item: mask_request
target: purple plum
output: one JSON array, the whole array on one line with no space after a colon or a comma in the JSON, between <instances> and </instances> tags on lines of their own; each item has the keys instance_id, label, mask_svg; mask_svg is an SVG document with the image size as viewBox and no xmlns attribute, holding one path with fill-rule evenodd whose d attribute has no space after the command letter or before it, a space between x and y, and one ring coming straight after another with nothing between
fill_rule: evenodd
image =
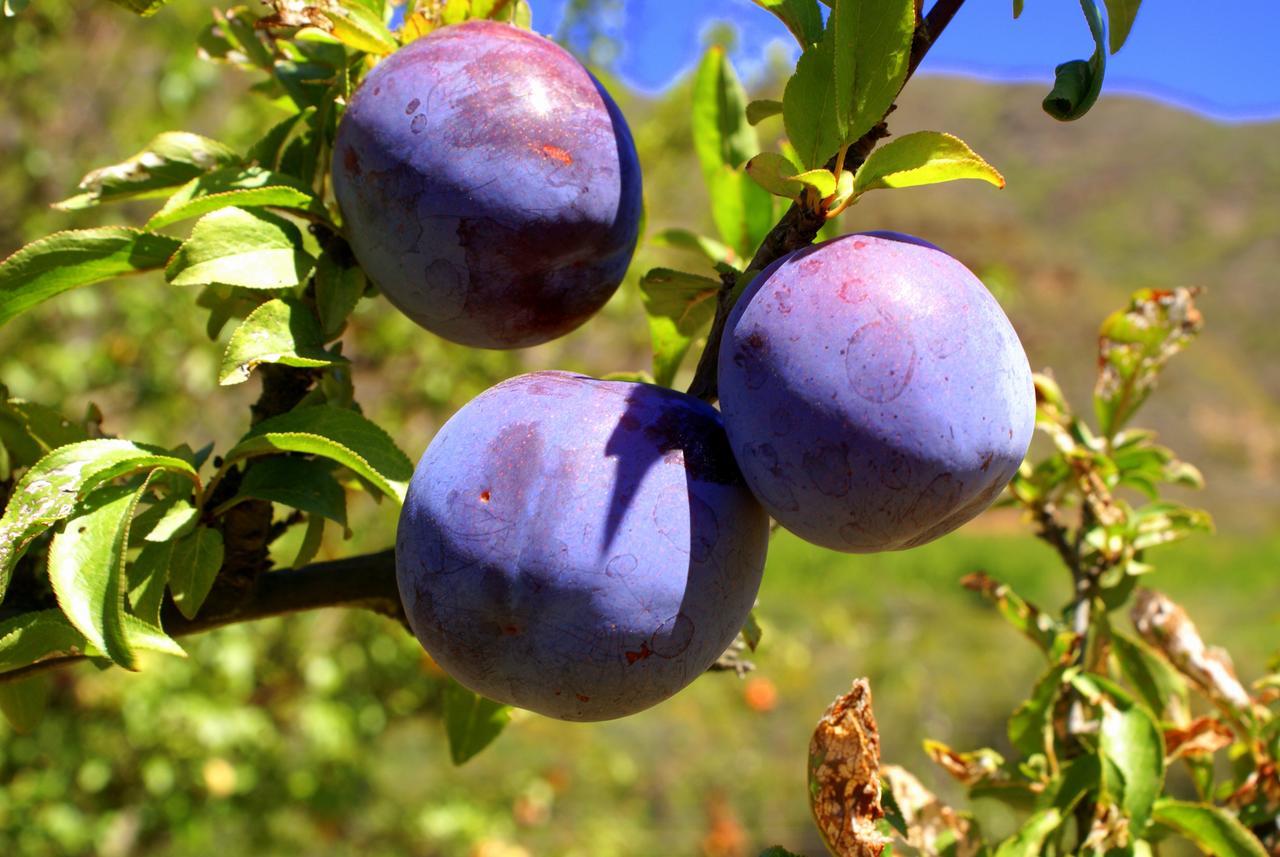
<instances>
[{"instance_id":1,"label":"purple plum","mask_svg":"<svg viewBox=\"0 0 1280 857\"><path fill-rule=\"evenodd\" d=\"M617 106L593 76L567 52L548 39L504 23L473 21L441 28L399 49L369 72L340 123L334 147L333 186L345 219L347 236L360 264L392 303L421 326L457 343L486 348L516 348L547 342L576 328L603 306L622 281L637 242L642 206L640 168L631 134Z\"/></svg>"},{"instance_id":2,"label":"purple plum","mask_svg":"<svg viewBox=\"0 0 1280 857\"><path fill-rule=\"evenodd\" d=\"M788 255L767 268L750 285L730 314L719 354L718 386L726 431L746 480L768 511L784 527L812 543L847 552L870 552L918 546L953 530L987 508L1013 476L1027 452L1034 425L1034 389L1026 355L1008 318L983 284L957 260L925 241L906 235L880 232L847 235Z\"/></svg>"},{"instance_id":3,"label":"purple plum","mask_svg":"<svg viewBox=\"0 0 1280 857\"><path fill-rule=\"evenodd\" d=\"M562 372L537 372L516 377L487 390L456 413L439 432L417 466L399 522L396 552L398 587L412 629L430 655L459 682L485 696L565 720L603 720L632 714L668 698L698 677L726 650L748 617L760 583L768 539L768 518L742 479L716 409L682 393L646 384L598 380Z\"/></svg>"}]
</instances>

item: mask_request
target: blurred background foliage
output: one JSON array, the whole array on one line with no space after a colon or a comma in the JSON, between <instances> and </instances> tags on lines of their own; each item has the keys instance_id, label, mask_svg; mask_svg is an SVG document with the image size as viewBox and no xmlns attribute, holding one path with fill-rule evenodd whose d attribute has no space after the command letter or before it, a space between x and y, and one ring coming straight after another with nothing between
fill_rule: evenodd
<instances>
[{"instance_id":1,"label":"blurred background foliage","mask_svg":"<svg viewBox=\"0 0 1280 857\"><path fill-rule=\"evenodd\" d=\"M206 855L219 848L250 854L465 855L469 857L686 854L737 857L776 842L814 855L823 851L808 817L803 768L810 726L854 675L870 675L888 761L909 765L947 799L958 790L929 768L918 742L925 734L956 746L1004 746L1004 719L1038 669L1035 652L1008 644L1013 634L956 581L981 568L1041 602L1065 601L1067 584L1053 559L1009 513L991 513L958 533L908 554L842 557L780 535L772 549L759 611L766 632L752 675L709 675L673 700L627 720L586 727L525 715L487 751L460 770L450 766L439 720L440 675L403 630L375 616L331 612L232 628L187 641L191 659L150 661L139 675L83 667L54 678L48 715L25 736L0 723L0 853L28 855ZM1213 512L1221 534L1155 553L1156 584L1187 607L1209 641L1229 647L1245 680L1258 676L1279 638L1280 342L1274 335L1275 272L1280 269L1280 153L1277 123L1223 126L1154 102L1106 96L1083 122L1060 126L1040 112L1040 89L927 76L910 84L890 122L896 132L934 128L959 134L1008 177L1004 192L969 183L875 196L843 216L843 229L897 228L935 241L979 273L1008 309L1036 370L1050 365L1070 397L1084 402L1093 380L1096 324L1136 288L1202 285L1207 328L1190 356L1174 364L1140 420L1207 475L1208 489L1194 501ZM210 18L208 0L176 2L145 22L110 4L41 0L0 27L0 256L52 230L142 221L146 203L68 213L51 210L90 169L128 157L163 129L195 130L243 149L276 117L269 103L247 96L248 78L197 58L194 37ZM253 385L219 389L216 368L225 342L209 342L195 296L150 275L69 293L0 329L0 380L11 392L77 415L98 404L108 432L145 442L227 445L245 429ZM635 276L658 263L688 268L688 258L644 247L627 282L601 316L566 339L517 353L467 351L434 338L379 301L363 302L346 341L361 405L415 457L445 418L490 383L525 370L554 367L598 374L648 368L648 343ZM676 225L711 231L688 128L688 82L646 98L611 82L635 133L644 168L649 231ZM606 65L619 49L611 34L621 3L573 0L558 34L594 63ZM396 516L358 494L348 543L332 532L321 559L390 545ZM779 97L782 71L752 81L753 96ZM993 833L1011 821L983 806ZM711 27L709 39L732 39L731 28Z\"/></svg>"}]
</instances>

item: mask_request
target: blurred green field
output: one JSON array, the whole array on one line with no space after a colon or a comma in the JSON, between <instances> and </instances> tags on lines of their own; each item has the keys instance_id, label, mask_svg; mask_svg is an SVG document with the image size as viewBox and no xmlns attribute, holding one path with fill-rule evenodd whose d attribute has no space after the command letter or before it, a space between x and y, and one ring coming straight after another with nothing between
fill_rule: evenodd
<instances>
[{"instance_id":1,"label":"blurred green field","mask_svg":"<svg viewBox=\"0 0 1280 857\"><path fill-rule=\"evenodd\" d=\"M776 842L813 856L824 852L808 819L804 774L809 731L830 700L860 674L871 677L887 760L905 764L949 797L958 794L919 749L924 736L962 747L1003 746L1004 719L1037 674L1040 657L957 580L981 568L1047 607L1067 598L1067 577L1018 520L997 514L921 550L873 557L835 556L780 534L772 546L759 612L765 635L749 678L710 674L664 705L624 721L582 726L525 715L465 768L451 767L438 716L441 681L413 639L385 619L330 611L187 638L188 661L151 659L137 676L85 666L55 676L48 715L29 736L0 725L0 855L316 855L492 857L693 855L743 857ZM1009 177L1003 193L973 183L871 198L845 217L845 228L904 228L945 246L981 274L1009 311L1037 369L1051 364L1076 402L1087 403L1097 322L1136 287L1205 284L1206 334L1173 367L1140 423L1154 428L1209 478L1203 498L1223 533L1153 551L1153 584L1186 605L1208 640L1229 648L1243 677L1256 677L1280 646L1280 343L1274 335L1274 279L1280 260L1280 151L1276 125L1222 126L1151 102L1105 97L1085 121L1063 127L1040 114L1040 90L927 77L912 84L894 116L894 128L956 131ZM197 61L190 46L210 3L176 3L146 22L109 5L40 0L19 21L0 24L0 256L51 230L140 220L152 206L138 204L71 215L49 210L90 169L128 157L161 130L181 127L245 146L274 118L270 108L242 98L248 79ZM230 328L210 342L192 294L147 276L66 294L0 330L0 384L77 416L93 401L104 410L106 431L154 443L228 446L244 429L256 384L219 389L215 371ZM605 372L646 368L649 348L635 279L656 263L691 267L688 259L647 248L602 316L566 339L519 353L468 352L427 335L380 301L364 302L346 339L360 403L415 458L447 415L495 380L536 367ZM676 224L710 231L688 134L686 85L650 101L622 94L645 164L649 231ZM395 511L360 496L351 503L352 541L329 535L321 559L383 548L391 543ZM987 806L983 817L997 828L1010 818ZM777 95L778 79L762 79L760 93Z\"/></svg>"}]
</instances>

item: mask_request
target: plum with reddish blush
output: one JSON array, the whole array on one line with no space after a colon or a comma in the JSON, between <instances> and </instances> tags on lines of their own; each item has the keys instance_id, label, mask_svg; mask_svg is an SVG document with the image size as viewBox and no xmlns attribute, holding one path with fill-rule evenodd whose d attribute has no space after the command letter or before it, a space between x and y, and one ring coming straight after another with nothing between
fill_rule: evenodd
<instances>
[{"instance_id":1,"label":"plum with reddish blush","mask_svg":"<svg viewBox=\"0 0 1280 857\"><path fill-rule=\"evenodd\" d=\"M418 324L449 340L476 347L505 349L540 344L570 332L603 306L621 282L635 248L641 216L641 173L633 141L618 107L591 74L567 52L548 39L505 23L473 21L438 29L381 61L366 77L339 124L332 167L334 191L344 217L346 235L361 266L392 303Z\"/></svg>"},{"instance_id":2,"label":"plum with reddish blush","mask_svg":"<svg viewBox=\"0 0 1280 857\"><path fill-rule=\"evenodd\" d=\"M460 683L488 697L565 720L600 720L630 715L664 700L697 678L725 651L747 619L759 588L768 540L768 518L743 481L716 410L686 394L646 384L603 381L561 372L536 372L504 381L468 403L447 422L425 452L412 478L397 532L396 563L401 600L413 631L431 656Z\"/></svg>"},{"instance_id":3,"label":"plum with reddish blush","mask_svg":"<svg viewBox=\"0 0 1280 857\"><path fill-rule=\"evenodd\" d=\"M816 544L850 553L892 550L920 545L953 530L989 506L1015 473L1026 453L1034 426L1035 398L1028 360L1009 320L983 283L958 261L926 241L897 233L865 233L846 236L795 252L774 263L756 278L730 314L719 354L718 388L726 429L744 476L769 513L790 531Z\"/></svg>"}]
</instances>

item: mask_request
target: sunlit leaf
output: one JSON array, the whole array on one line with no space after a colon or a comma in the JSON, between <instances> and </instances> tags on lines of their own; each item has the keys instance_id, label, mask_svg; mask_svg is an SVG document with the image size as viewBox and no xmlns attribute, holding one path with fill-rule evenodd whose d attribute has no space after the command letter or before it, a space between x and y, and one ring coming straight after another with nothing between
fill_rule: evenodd
<instances>
[{"instance_id":1,"label":"sunlit leaf","mask_svg":"<svg viewBox=\"0 0 1280 857\"><path fill-rule=\"evenodd\" d=\"M1099 373L1094 393L1095 410L1103 434L1110 437L1133 416L1155 387L1159 373L1170 359L1186 347L1202 327L1203 319L1195 304L1196 289L1179 288L1171 291L1144 289L1134 293L1127 307L1114 313L1104 321L1099 334Z\"/></svg>"},{"instance_id":2,"label":"sunlit leaf","mask_svg":"<svg viewBox=\"0 0 1280 857\"><path fill-rule=\"evenodd\" d=\"M176 239L122 226L97 228L56 233L28 244L0 263L0 324L62 292L122 275L163 268L180 244Z\"/></svg>"},{"instance_id":3,"label":"sunlit leaf","mask_svg":"<svg viewBox=\"0 0 1280 857\"><path fill-rule=\"evenodd\" d=\"M255 167L241 168L237 167L213 172L194 179L174 193L145 226L149 229L156 229L225 208L273 207L294 210L322 218L328 218L324 206L311 192L290 176Z\"/></svg>"},{"instance_id":4,"label":"sunlit leaf","mask_svg":"<svg viewBox=\"0 0 1280 857\"><path fill-rule=\"evenodd\" d=\"M817 0L753 0L755 4L769 11L785 24L787 28L797 40L801 47L805 48L821 39L823 28L823 22Z\"/></svg>"},{"instance_id":5,"label":"sunlit leaf","mask_svg":"<svg viewBox=\"0 0 1280 857\"><path fill-rule=\"evenodd\" d=\"M1109 47L1112 54L1116 53L1125 43L1129 35L1142 0L1105 0L1107 11L1108 22L1110 29Z\"/></svg>"},{"instance_id":6,"label":"sunlit leaf","mask_svg":"<svg viewBox=\"0 0 1280 857\"><path fill-rule=\"evenodd\" d=\"M1181 834L1193 842L1206 853L1210 853L1218 857L1266 857L1266 850L1258 839L1235 818L1220 808L1207 804L1198 804L1163 797L1153 806L1152 817L1154 821Z\"/></svg>"},{"instance_id":7,"label":"sunlit leaf","mask_svg":"<svg viewBox=\"0 0 1280 857\"><path fill-rule=\"evenodd\" d=\"M961 179L978 179L1002 188L1006 184L1003 176L958 138L946 133L922 131L895 138L877 147L858 170L854 182L854 191L860 194L876 188L898 188L925 185Z\"/></svg>"},{"instance_id":8,"label":"sunlit leaf","mask_svg":"<svg viewBox=\"0 0 1280 857\"><path fill-rule=\"evenodd\" d=\"M232 385L246 381L257 366L264 363L301 367L321 367L347 361L342 356L324 350L324 334L312 310L297 300L273 299L256 308L233 332L223 357L219 377L220 385Z\"/></svg>"},{"instance_id":9,"label":"sunlit leaf","mask_svg":"<svg viewBox=\"0 0 1280 857\"><path fill-rule=\"evenodd\" d=\"M402 503L413 468L411 462L382 428L354 411L327 405L300 408L259 423L226 455L227 463L277 452L295 452L319 455L343 465L366 479L380 491Z\"/></svg>"},{"instance_id":10,"label":"sunlit leaf","mask_svg":"<svg viewBox=\"0 0 1280 857\"><path fill-rule=\"evenodd\" d=\"M97 490L87 498L79 513L68 520L64 529L53 537L48 554L49 577L60 608L86 639L118 664L130 669L136 668L135 655L124 630L125 554L132 515L146 487L145 482L139 486L113 486Z\"/></svg>"},{"instance_id":11,"label":"sunlit leaf","mask_svg":"<svg viewBox=\"0 0 1280 857\"><path fill-rule=\"evenodd\" d=\"M1158 725L1147 711L1139 706L1102 700L1099 734L1099 751L1102 761L1102 790L1119 805L1130 820L1131 829L1140 833L1149 819L1153 804L1162 791L1164 780L1164 740Z\"/></svg>"},{"instance_id":12,"label":"sunlit leaf","mask_svg":"<svg viewBox=\"0 0 1280 857\"><path fill-rule=\"evenodd\" d=\"M852 143L882 120L900 91L906 78L916 23L915 0L880 0L870 3L859 0L836 0L828 25L833 37L832 48L835 119L841 143Z\"/></svg>"},{"instance_id":13,"label":"sunlit leaf","mask_svg":"<svg viewBox=\"0 0 1280 857\"><path fill-rule=\"evenodd\" d=\"M73 514L80 500L96 487L110 480L133 473L160 469L182 474L198 484L196 473L189 463L155 448L138 445L124 439L95 439L60 447L43 458L28 470L14 487L8 505L0 519L0 598L2 598L14 565L32 539L55 523Z\"/></svg>"},{"instance_id":14,"label":"sunlit leaf","mask_svg":"<svg viewBox=\"0 0 1280 857\"><path fill-rule=\"evenodd\" d=\"M113 201L161 195L208 171L239 163L241 159L233 150L214 140L188 132L165 132L150 141L144 149L124 162L95 170L80 180L79 195L55 204L58 209L73 210Z\"/></svg>"},{"instance_id":15,"label":"sunlit leaf","mask_svg":"<svg viewBox=\"0 0 1280 857\"><path fill-rule=\"evenodd\" d=\"M276 289L300 285L315 262L302 248L302 236L296 225L278 216L264 211L231 207L215 211L197 221L189 239L179 247L166 267L166 276L174 285L196 285L217 284L247 288Z\"/></svg>"},{"instance_id":16,"label":"sunlit leaf","mask_svg":"<svg viewBox=\"0 0 1280 857\"><path fill-rule=\"evenodd\" d=\"M722 48L715 45L706 51L694 78L691 121L694 144L706 179L724 167L738 168L760 150L756 132L746 120L746 94Z\"/></svg>"}]
</instances>

